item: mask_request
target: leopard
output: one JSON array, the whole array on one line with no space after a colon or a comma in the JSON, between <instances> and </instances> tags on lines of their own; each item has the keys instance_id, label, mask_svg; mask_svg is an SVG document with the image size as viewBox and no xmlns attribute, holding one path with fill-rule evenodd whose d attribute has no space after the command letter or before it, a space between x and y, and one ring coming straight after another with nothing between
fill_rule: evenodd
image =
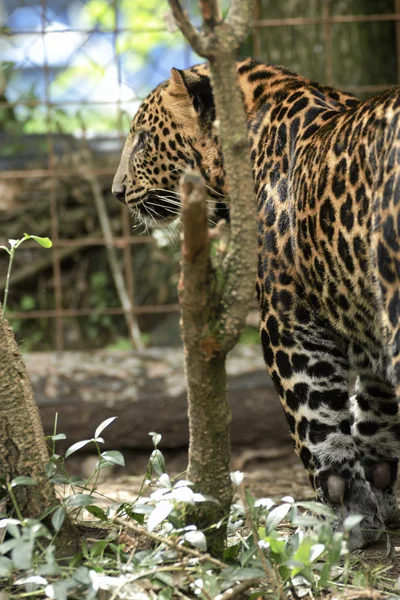
<instances>
[{"instance_id":1,"label":"leopard","mask_svg":"<svg viewBox=\"0 0 400 600\"><path fill-rule=\"evenodd\" d=\"M396 492L400 439L398 401L400 391L400 92L397 87L362 101L347 93L305 78L285 68L247 57L237 61L237 76L247 121L248 140L254 183L258 225L258 272L255 287L260 308L260 339L265 362L281 402L296 451L304 465L318 499L333 509L338 530L349 515L361 515L362 519L352 530L348 542L350 550L360 549L388 535L391 527L399 522ZM112 187L113 194L135 214L162 223L177 219L180 204L179 179L189 167L200 172L215 207L229 211L229 185L225 172L208 63L181 70L172 68L170 77L149 94L134 116Z\"/></svg>"}]
</instances>

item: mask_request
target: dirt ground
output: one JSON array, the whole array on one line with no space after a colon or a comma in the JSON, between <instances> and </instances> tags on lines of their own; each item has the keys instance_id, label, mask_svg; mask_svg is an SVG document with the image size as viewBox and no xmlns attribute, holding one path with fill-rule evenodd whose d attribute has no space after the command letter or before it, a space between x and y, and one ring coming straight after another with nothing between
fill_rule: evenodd
<instances>
[{"instance_id":1,"label":"dirt ground","mask_svg":"<svg viewBox=\"0 0 400 600\"><path fill-rule=\"evenodd\" d=\"M232 460L232 470L238 470L245 473L245 483L254 497L270 497L276 501L287 495L292 496L296 501L313 499L313 493L306 472L290 446L285 446L278 450L246 450L234 452ZM359 564L358 569L368 573L376 571L379 566L386 567L387 571L382 571L382 582L387 578L392 580L400 577L400 530L390 532L391 555L388 556L388 544L386 539L369 548L354 553L354 558ZM139 490L143 480L143 475L120 475L114 472L99 485L99 492L119 502L125 502L134 500ZM184 452L165 455L167 471L170 475L182 473L186 466L187 454ZM142 456L136 456L132 464L126 456L128 470L145 473L149 453ZM371 589L366 591L366 597L375 599L382 597ZM400 591L393 589L393 595L399 597ZM400 486L397 493L400 504ZM345 598L350 598L347 593Z\"/></svg>"}]
</instances>

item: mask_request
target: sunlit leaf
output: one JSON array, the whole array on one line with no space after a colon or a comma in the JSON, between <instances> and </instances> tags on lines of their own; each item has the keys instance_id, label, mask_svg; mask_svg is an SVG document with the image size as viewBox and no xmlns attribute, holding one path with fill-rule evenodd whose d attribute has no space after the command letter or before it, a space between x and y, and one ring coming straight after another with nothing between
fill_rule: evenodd
<instances>
[{"instance_id":1,"label":"sunlit leaf","mask_svg":"<svg viewBox=\"0 0 400 600\"><path fill-rule=\"evenodd\" d=\"M187 487L181 487L179 488L175 488L171 493L172 498L177 501L186 503L194 505L193 504L195 503L194 498L194 494L191 488Z\"/></svg>"},{"instance_id":2,"label":"sunlit leaf","mask_svg":"<svg viewBox=\"0 0 400 600\"><path fill-rule=\"evenodd\" d=\"M34 240L40 245L45 248L51 248L52 246L52 242L48 237L42 238L44 237L40 237L33 235L29 236Z\"/></svg>"},{"instance_id":3,"label":"sunlit leaf","mask_svg":"<svg viewBox=\"0 0 400 600\"><path fill-rule=\"evenodd\" d=\"M161 501L156 507L150 515L147 523L147 527L148 531L153 531L162 521L166 519L173 509L173 504L167 501Z\"/></svg>"},{"instance_id":4,"label":"sunlit leaf","mask_svg":"<svg viewBox=\"0 0 400 600\"><path fill-rule=\"evenodd\" d=\"M161 434L160 434L156 432L149 432L149 434L148 435L152 437L153 446L154 445L156 449L157 447L160 442L162 438Z\"/></svg>"},{"instance_id":5,"label":"sunlit leaf","mask_svg":"<svg viewBox=\"0 0 400 600\"><path fill-rule=\"evenodd\" d=\"M344 520L343 525L343 529L348 532L362 521L364 517L361 515L350 515Z\"/></svg>"},{"instance_id":6,"label":"sunlit leaf","mask_svg":"<svg viewBox=\"0 0 400 600\"><path fill-rule=\"evenodd\" d=\"M267 515L266 522L266 526L267 532L269 532L276 529L278 526L284 519L288 513L291 507L292 506L287 503L280 505L275 508Z\"/></svg>"},{"instance_id":7,"label":"sunlit leaf","mask_svg":"<svg viewBox=\"0 0 400 600\"><path fill-rule=\"evenodd\" d=\"M108 462L116 465L125 466L125 460L121 452L117 451L106 451L101 454L102 458Z\"/></svg>"},{"instance_id":8,"label":"sunlit leaf","mask_svg":"<svg viewBox=\"0 0 400 600\"><path fill-rule=\"evenodd\" d=\"M110 425L117 417L115 416L113 417L111 417L103 421L97 428L94 435L95 438L98 438L104 429Z\"/></svg>"},{"instance_id":9,"label":"sunlit leaf","mask_svg":"<svg viewBox=\"0 0 400 600\"><path fill-rule=\"evenodd\" d=\"M184 534L183 539L188 542L195 547L204 552L207 550L207 543L205 535L200 531L189 531Z\"/></svg>"},{"instance_id":10,"label":"sunlit leaf","mask_svg":"<svg viewBox=\"0 0 400 600\"><path fill-rule=\"evenodd\" d=\"M40 576L39 576L32 575L28 577L24 577L19 579L14 582L15 585L36 584L37 585L47 585L47 580Z\"/></svg>"},{"instance_id":11,"label":"sunlit leaf","mask_svg":"<svg viewBox=\"0 0 400 600\"><path fill-rule=\"evenodd\" d=\"M312 563L319 557L321 556L325 549L325 545L323 544L317 543L312 546L310 550L309 558L309 562Z\"/></svg>"},{"instance_id":12,"label":"sunlit leaf","mask_svg":"<svg viewBox=\"0 0 400 600\"><path fill-rule=\"evenodd\" d=\"M68 448L65 454L65 458L66 458L72 454L88 444L93 441L92 439L88 439L86 440L82 440L78 442L77 442Z\"/></svg>"}]
</instances>

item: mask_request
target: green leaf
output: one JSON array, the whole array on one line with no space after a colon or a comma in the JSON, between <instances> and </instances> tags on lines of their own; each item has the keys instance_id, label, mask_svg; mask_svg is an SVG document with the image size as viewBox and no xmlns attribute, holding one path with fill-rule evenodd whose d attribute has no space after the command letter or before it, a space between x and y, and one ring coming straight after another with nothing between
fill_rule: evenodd
<instances>
[{"instance_id":1,"label":"green leaf","mask_svg":"<svg viewBox=\"0 0 400 600\"><path fill-rule=\"evenodd\" d=\"M130 507L128 510L128 506L126 509L129 515L128 511L129 509L130 510L132 514L148 515L152 513L154 509L151 505L147 504L134 504L131 509Z\"/></svg>"},{"instance_id":2,"label":"green leaf","mask_svg":"<svg viewBox=\"0 0 400 600\"><path fill-rule=\"evenodd\" d=\"M35 240L38 244L45 248L51 248L52 246L52 241L47 237L45 237L45 238L33 235L23 234L29 238Z\"/></svg>"},{"instance_id":3,"label":"green leaf","mask_svg":"<svg viewBox=\"0 0 400 600\"><path fill-rule=\"evenodd\" d=\"M32 562L32 557L34 546L33 542L23 540L25 541L19 541L17 545L13 549L11 552L11 558L15 565L18 565L18 569L26 570L31 568Z\"/></svg>"},{"instance_id":4,"label":"green leaf","mask_svg":"<svg viewBox=\"0 0 400 600\"><path fill-rule=\"evenodd\" d=\"M19 539L15 538L14 539L10 539L5 541L0 544L0 554L6 554L11 550L17 545L19 544Z\"/></svg>"},{"instance_id":5,"label":"green leaf","mask_svg":"<svg viewBox=\"0 0 400 600\"><path fill-rule=\"evenodd\" d=\"M117 417L115 416L113 417L111 417L103 421L97 428L94 435L95 438L98 438L104 429L110 425Z\"/></svg>"},{"instance_id":6,"label":"green leaf","mask_svg":"<svg viewBox=\"0 0 400 600\"><path fill-rule=\"evenodd\" d=\"M4 250L9 254L10 254L10 250L5 246L0 246L0 249Z\"/></svg>"},{"instance_id":7,"label":"green leaf","mask_svg":"<svg viewBox=\"0 0 400 600\"><path fill-rule=\"evenodd\" d=\"M116 465L125 466L125 460L121 452L117 451L106 451L102 453L101 452L101 457L108 462Z\"/></svg>"},{"instance_id":8,"label":"green leaf","mask_svg":"<svg viewBox=\"0 0 400 600\"><path fill-rule=\"evenodd\" d=\"M108 521L107 516L104 510L99 507L95 505L91 505L93 506L87 506L87 511L101 521L105 522Z\"/></svg>"},{"instance_id":9,"label":"green leaf","mask_svg":"<svg viewBox=\"0 0 400 600\"><path fill-rule=\"evenodd\" d=\"M76 507L82 507L94 504L95 500L91 495L79 493L68 497L65 502L66 506L71 507L69 508Z\"/></svg>"},{"instance_id":10,"label":"green leaf","mask_svg":"<svg viewBox=\"0 0 400 600\"><path fill-rule=\"evenodd\" d=\"M37 481L33 478L29 476L18 476L11 481L11 486L14 487L20 485L34 486L37 485Z\"/></svg>"},{"instance_id":11,"label":"green leaf","mask_svg":"<svg viewBox=\"0 0 400 600\"><path fill-rule=\"evenodd\" d=\"M66 514L64 507L60 506L54 512L52 516L51 522L55 531L59 531L61 528L65 518Z\"/></svg>"},{"instance_id":12,"label":"green leaf","mask_svg":"<svg viewBox=\"0 0 400 600\"><path fill-rule=\"evenodd\" d=\"M90 549L90 556L93 557L100 556L108 545L110 540L104 539L103 540L99 540L92 545Z\"/></svg>"},{"instance_id":13,"label":"green leaf","mask_svg":"<svg viewBox=\"0 0 400 600\"><path fill-rule=\"evenodd\" d=\"M14 567L13 563L10 558L4 557L0 557L0 577L8 577L11 573Z\"/></svg>"},{"instance_id":14,"label":"green leaf","mask_svg":"<svg viewBox=\"0 0 400 600\"><path fill-rule=\"evenodd\" d=\"M163 456L161 452L157 449L155 449L152 453L150 459L150 460L152 467L157 475L160 476L164 473L165 473L165 461Z\"/></svg>"},{"instance_id":15,"label":"green leaf","mask_svg":"<svg viewBox=\"0 0 400 600\"><path fill-rule=\"evenodd\" d=\"M172 600L173 596L173 589L169 588L165 588L159 592L156 598L156 600Z\"/></svg>"},{"instance_id":16,"label":"green leaf","mask_svg":"<svg viewBox=\"0 0 400 600\"><path fill-rule=\"evenodd\" d=\"M65 454L65 458L66 458L75 452L91 442L93 442L93 439L89 439L85 440L82 440L78 442L69 447Z\"/></svg>"},{"instance_id":17,"label":"green leaf","mask_svg":"<svg viewBox=\"0 0 400 600\"><path fill-rule=\"evenodd\" d=\"M57 469L57 465L51 462L46 463L45 472L46 477L50 478L51 477L56 473Z\"/></svg>"}]
</instances>

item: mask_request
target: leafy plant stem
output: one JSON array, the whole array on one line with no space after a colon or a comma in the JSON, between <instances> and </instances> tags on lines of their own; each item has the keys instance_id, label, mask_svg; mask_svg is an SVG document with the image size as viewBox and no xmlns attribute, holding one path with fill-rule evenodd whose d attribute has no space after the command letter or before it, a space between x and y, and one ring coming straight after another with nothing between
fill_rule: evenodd
<instances>
[{"instance_id":1,"label":"leafy plant stem","mask_svg":"<svg viewBox=\"0 0 400 600\"><path fill-rule=\"evenodd\" d=\"M3 325L5 317L8 297L9 291L9 284L11 271L14 258L15 250L15 246L12 246L9 252L9 262L6 279L6 283L3 302L2 313L1 325Z\"/></svg>"},{"instance_id":2,"label":"leafy plant stem","mask_svg":"<svg viewBox=\"0 0 400 600\"><path fill-rule=\"evenodd\" d=\"M100 447L98 443L94 440L99 459L99 466L93 472L89 477L86 482L85 487L87 487L94 475L96 476L95 480L92 486L90 491L90 495L94 495L93 494L96 490L100 472L100 466L101 460L102 460Z\"/></svg>"},{"instance_id":3,"label":"leafy plant stem","mask_svg":"<svg viewBox=\"0 0 400 600\"><path fill-rule=\"evenodd\" d=\"M248 524L252 532L255 544L256 544L258 556L269 581L274 590L274 596L280 600L283 600L284 596L279 576L274 569L268 562L261 547L258 545L259 537L256 525L255 525L246 496L243 485L240 485L240 496L243 503Z\"/></svg>"},{"instance_id":4,"label":"leafy plant stem","mask_svg":"<svg viewBox=\"0 0 400 600\"><path fill-rule=\"evenodd\" d=\"M24 518L20 510L15 496L12 489L12 485L9 483L7 485L7 489L12 503L16 514L17 514L18 519L22 522L24 521Z\"/></svg>"},{"instance_id":5,"label":"leafy plant stem","mask_svg":"<svg viewBox=\"0 0 400 600\"><path fill-rule=\"evenodd\" d=\"M54 439L57 434L58 416L58 412L55 413L54 426L53 436L52 445L52 455L56 454L55 453L55 449L56 443L55 439Z\"/></svg>"}]
</instances>

